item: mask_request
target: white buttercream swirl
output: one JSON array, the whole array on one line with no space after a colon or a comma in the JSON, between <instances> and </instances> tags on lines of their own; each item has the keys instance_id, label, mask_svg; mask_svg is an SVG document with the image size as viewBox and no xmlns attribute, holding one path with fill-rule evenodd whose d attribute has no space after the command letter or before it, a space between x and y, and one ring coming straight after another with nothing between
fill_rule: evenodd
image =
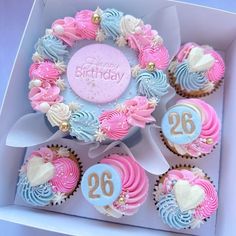
<instances>
[{"instance_id":1,"label":"white buttercream swirl","mask_svg":"<svg viewBox=\"0 0 236 236\"><path fill-rule=\"evenodd\" d=\"M133 34L143 25L143 21L140 19L134 17L130 15L126 15L121 18L120 27L122 35L127 36L125 35Z\"/></svg>"},{"instance_id":2,"label":"white buttercream swirl","mask_svg":"<svg viewBox=\"0 0 236 236\"><path fill-rule=\"evenodd\" d=\"M69 106L63 103L60 103L52 105L46 115L49 121L53 127L57 126L61 126L60 125L63 121L67 121L70 117L71 116L71 112Z\"/></svg>"}]
</instances>

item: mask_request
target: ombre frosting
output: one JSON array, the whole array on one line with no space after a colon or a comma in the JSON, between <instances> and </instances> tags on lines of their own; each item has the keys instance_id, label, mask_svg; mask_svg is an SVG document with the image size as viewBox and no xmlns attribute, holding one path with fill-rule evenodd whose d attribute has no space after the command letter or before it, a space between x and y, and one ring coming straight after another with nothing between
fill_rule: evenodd
<instances>
[{"instance_id":1,"label":"ombre frosting","mask_svg":"<svg viewBox=\"0 0 236 236\"><path fill-rule=\"evenodd\" d=\"M203 154L207 154L211 152L216 144L217 144L220 138L220 133L221 127L219 119L216 112L212 106L208 104L204 101L200 99L182 99L177 102L177 105L184 105L192 107L196 110L201 114L202 125L201 132L198 138L192 142L188 144L180 144L182 145L172 143L168 141L171 146L174 147L177 152L181 155L188 155L197 157Z\"/></svg>"},{"instance_id":2,"label":"ombre frosting","mask_svg":"<svg viewBox=\"0 0 236 236\"><path fill-rule=\"evenodd\" d=\"M101 163L110 165L116 169L120 175L122 182L122 191L119 198L113 204L108 207L110 211L115 211L119 215L132 215L136 213L140 207L145 201L148 193L149 183L147 176L145 172L133 158L128 156L122 156L115 154L113 154L108 157L101 160ZM124 201L118 201L121 196ZM108 210L107 214L109 214Z\"/></svg>"},{"instance_id":3,"label":"ombre frosting","mask_svg":"<svg viewBox=\"0 0 236 236\"><path fill-rule=\"evenodd\" d=\"M139 94L139 95L147 97L148 99L153 98L155 98L158 102L160 99L160 98L166 94L167 94L169 86L166 75L161 71L159 70L154 72L144 71L142 72L136 77L137 81L137 90Z\"/></svg>"},{"instance_id":4,"label":"ombre frosting","mask_svg":"<svg viewBox=\"0 0 236 236\"><path fill-rule=\"evenodd\" d=\"M70 128L70 135L75 136L78 140L87 142L94 141L95 139L95 134L96 132L99 128L99 122L97 118L90 112L80 111L82 112L78 112L72 113L72 114L69 120Z\"/></svg>"},{"instance_id":5,"label":"ombre frosting","mask_svg":"<svg viewBox=\"0 0 236 236\"><path fill-rule=\"evenodd\" d=\"M113 40L117 39L117 38L120 34L121 33L120 26L121 17L123 16L123 13L114 9L107 9L102 12L100 25L106 36L112 38Z\"/></svg>"},{"instance_id":6,"label":"ombre frosting","mask_svg":"<svg viewBox=\"0 0 236 236\"><path fill-rule=\"evenodd\" d=\"M63 44L61 40L52 35L46 35L42 37L41 37L36 44L35 47L36 52L40 55L43 59L48 60L55 62L63 61L68 54L67 46Z\"/></svg>"},{"instance_id":7,"label":"ombre frosting","mask_svg":"<svg viewBox=\"0 0 236 236\"><path fill-rule=\"evenodd\" d=\"M169 171L163 178L161 182L155 189L154 194L154 198L157 204L159 211L161 217L164 223L168 225L172 228L178 229L182 229L199 227L202 222L207 218L213 215L216 211L218 207L218 198L217 193L213 185L205 176L201 169L195 168L188 169L174 169ZM180 203L189 207L185 210L181 210L181 206ZM177 189L177 185L180 185L181 183L182 187ZM181 199L178 197L181 196Z\"/></svg>"}]
</instances>

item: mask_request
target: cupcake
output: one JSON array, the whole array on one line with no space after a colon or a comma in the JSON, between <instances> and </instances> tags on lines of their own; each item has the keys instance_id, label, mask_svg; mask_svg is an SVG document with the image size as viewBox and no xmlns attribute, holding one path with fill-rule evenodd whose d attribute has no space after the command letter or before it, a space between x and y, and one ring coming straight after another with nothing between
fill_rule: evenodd
<instances>
[{"instance_id":1,"label":"cupcake","mask_svg":"<svg viewBox=\"0 0 236 236\"><path fill-rule=\"evenodd\" d=\"M113 154L101 160L100 163L89 168L85 173L83 177L81 186L84 197L101 213L112 217L119 218L123 215L129 216L134 215L145 201L147 197L149 185L148 178L143 168L130 156L122 156L117 154Z\"/></svg>"},{"instance_id":2,"label":"cupcake","mask_svg":"<svg viewBox=\"0 0 236 236\"><path fill-rule=\"evenodd\" d=\"M171 63L168 69L168 75L170 83L176 90L178 94L184 97L201 97L206 96L214 92L220 85L223 79L225 70L225 65L223 60L221 56L212 48L208 46L200 46L195 43L188 43L183 45Z\"/></svg>"},{"instance_id":3,"label":"cupcake","mask_svg":"<svg viewBox=\"0 0 236 236\"><path fill-rule=\"evenodd\" d=\"M201 157L212 152L218 142L220 138L220 132L221 128L220 121L213 107L208 104L204 101L199 99L184 99L178 101L175 105L168 110L163 117L161 127L162 128L161 135L164 142L169 149L176 154L186 158Z\"/></svg>"},{"instance_id":4,"label":"cupcake","mask_svg":"<svg viewBox=\"0 0 236 236\"><path fill-rule=\"evenodd\" d=\"M81 177L82 169L81 164L77 158L77 154L69 148L57 145L51 145L53 146L43 147L36 151L33 151L27 160L23 165L20 170L19 179L17 186L17 194L27 203L31 205L37 206L58 205L62 204L67 199L74 193L79 185Z\"/></svg>"},{"instance_id":5,"label":"cupcake","mask_svg":"<svg viewBox=\"0 0 236 236\"><path fill-rule=\"evenodd\" d=\"M154 200L160 215L162 221L170 227L176 229L185 229L189 228L192 229L197 228L216 212L218 205L218 198L216 190L214 186L207 175L200 169L195 167L187 166L184 167L178 166L167 172L167 173L160 177L155 186L153 196L154 194Z\"/></svg>"}]
</instances>

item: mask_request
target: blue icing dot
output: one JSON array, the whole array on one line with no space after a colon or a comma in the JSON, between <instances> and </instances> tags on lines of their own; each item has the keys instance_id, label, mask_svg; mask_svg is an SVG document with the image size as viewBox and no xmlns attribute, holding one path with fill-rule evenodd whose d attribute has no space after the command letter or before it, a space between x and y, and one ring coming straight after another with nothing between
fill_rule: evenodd
<instances>
[{"instance_id":1,"label":"blue icing dot","mask_svg":"<svg viewBox=\"0 0 236 236\"><path fill-rule=\"evenodd\" d=\"M121 18L123 15L123 13L114 9L106 9L105 11L104 9L102 16L101 15L101 20L100 24L101 28L104 32L106 35L106 36L110 37L114 40L119 36L121 32L120 29L120 24Z\"/></svg>"},{"instance_id":2,"label":"blue icing dot","mask_svg":"<svg viewBox=\"0 0 236 236\"><path fill-rule=\"evenodd\" d=\"M51 35L45 35L39 39L35 46L35 49L38 54L45 59L50 60L55 62L59 61L63 61L65 56L68 54L67 46L63 44L61 40L57 39L55 36Z\"/></svg>"},{"instance_id":3,"label":"blue icing dot","mask_svg":"<svg viewBox=\"0 0 236 236\"><path fill-rule=\"evenodd\" d=\"M92 204L92 205L99 206L106 206L112 204L119 196L122 190L122 182L121 177L119 173L116 169L109 165L105 164L96 164L98 165L94 165L87 169L83 176L81 183L81 187L82 193L86 200ZM90 190L93 189L93 191Z\"/></svg>"},{"instance_id":4,"label":"blue icing dot","mask_svg":"<svg viewBox=\"0 0 236 236\"><path fill-rule=\"evenodd\" d=\"M20 177L18 184L17 193L23 200L32 205L37 206L44 206L48 205L53 198L54 196L51 186L49 183L45 183L37 186L31 186L26 175L25 174L21 174Z\"/></svg>"},{"instance_id":5,"label":"blue icing dot","mask_svg":"<svg viewBox=\"0 0 236 236\"><path fill-rule=\"evenodd\" d=\"M180 64L176 67L175 75L176 79L176 84L178 84L180 85L182 89L184 89L188 91L195 91L203 88L207 82L208 81L206 77L201 73L194 72L190 72L189 69L187 62L184 62Z\"/></svg>"},{"instance_id":6,"label":"blue icing dot","mask_svg":"<svg viewBox=\"0 0 236 236\"><path fill-rule=\"evenodd\" d=\"M162 71L158 70L158 71L151 72L145 71L140 73L137 77L137 90L139 95L145 96L149 98L149 99L154 97L155 98L159 101L161 97L167 93L168 92L169 84L167 81L167 77L166 76Z\"/></svg>"},{"instance_id":7,"label":"blue icing dot","mask_svg":"<svg viewBox=\"0 0 236 236\"><path fill-rule=\"evenodd\" d=\"M164 135L168 140L175 144L187 144L192 142L198 138L201 132L202 125L201 121L201 117L199 113L195 109L191 107L186 104L187 105L177 105L169 109L165 114L162 119L161 127Z\"/></svg>"},{"instance_id":8,"label":"blue icing dot","mask_svg":"<svg viewBox=\"0 0 236 236\"><path fill-rule=\"evenodd\" d=\"M70 134L71 136L75 136L78 140L87 142L94 141L95 137L94 136L99 127L99 122L98 120L92 113L83 111L85 112L76 112L72 114L69 121L70 125Z\"/></svg>"},{"instance_id":9,"label":"blue icing dot","mask_svg":"<svg viewBox=\"0 0 236 236\"><path fill-rule=\"evenodd\" d=\"M157 206L159 208L159 212L161 217L164 222L164 223L168 224L171 228L180 229L184 229L190 227L191 223L192 223L193 219L192 211L181 211L176 201L175 197L173 193L169 193L169 194L163 196L158 203Z\"/></svg>"}]
</instances>

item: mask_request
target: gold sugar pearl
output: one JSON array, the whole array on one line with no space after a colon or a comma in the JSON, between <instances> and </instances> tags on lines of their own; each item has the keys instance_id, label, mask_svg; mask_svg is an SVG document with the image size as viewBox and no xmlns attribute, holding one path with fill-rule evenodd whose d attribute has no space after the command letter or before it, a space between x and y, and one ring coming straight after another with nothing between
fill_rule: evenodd
<instances>
[{"instance_id":1,"label":"gold sugar pearl","mask_svg":"<svg viewBox=\"0 0 236 236\"><path fill-rule=\"evenodd\" d=\"M70 127L69 123L65 121L61 123L59 127L60 131L64 132L68 132Z\"/></svg>"},{"instance_id":2,"label":"gold sugar pearl","mask_svg":"<svg viewBox=\"0 0 236 236\"><path fill-rule=\"evenodd\" d=\"M146 67L148 71L154 71L156 68L155 63L153 62L149 62Z\"/></svg>"},{"instance_id":3,"label":"gold sugar pearl","mask_svg":"<svg viewBox=\"0 0 236 236\"><path fill-rule=\"evenodd\" d=\"M125 203L125 198L124 197L120 197L118 200L118 202L122 205L126 204Z\"/></svg>"},{"instance_id":4,"label":"gold sugar pearl","mask_svg":"<svg viewBox=\"0 0 236 236\"><path fill-rule=\"evenodd\" d=\"M213 144L214 142L212 138L207 138L206 141L207 144Z\"/></svg>"},{"instance_id":5,"label":"gold sugar pearl","mask_svg":"<svg viewBox=\"0 0 236 236\"><path fill-rule=\"evenodd\" d=\"M95 24L99 24L101 20L101 18L99 14L95 13L92 15L92 22Z\"/></svg>"}]
</instances>

